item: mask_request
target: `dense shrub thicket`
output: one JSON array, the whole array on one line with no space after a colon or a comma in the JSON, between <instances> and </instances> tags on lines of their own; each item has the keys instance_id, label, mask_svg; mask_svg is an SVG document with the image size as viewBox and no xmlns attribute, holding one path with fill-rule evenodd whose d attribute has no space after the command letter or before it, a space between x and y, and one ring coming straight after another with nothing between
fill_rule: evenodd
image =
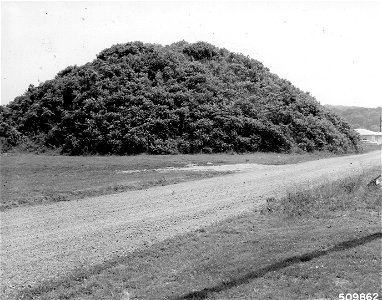
<instances>
[{"instance_id":1,"label":"dense shrub thicket","mask_svg":"<svg viewBox=\"0 0 382 300\"><path fill-rule=\"evenodd\" d=\"M58 73L54 79L45 82L36 87L31 85L25 93L6 106L0 106L0 133L3 150L17 146L29 149L55 149L63 153L74 155L87 154L134 154L143 152L157 154L236 151L271 151L282 152L298 150L308 151L319 150L347 152L357 150L359 138L346 122L320 105L313 97L272 73L259 62L246 56L215 47L205 42L189 43L183 41L166 46L136 42L115 45L100 52L95 60L82 66L70 66Z\"/></svg>"}]
</instances>

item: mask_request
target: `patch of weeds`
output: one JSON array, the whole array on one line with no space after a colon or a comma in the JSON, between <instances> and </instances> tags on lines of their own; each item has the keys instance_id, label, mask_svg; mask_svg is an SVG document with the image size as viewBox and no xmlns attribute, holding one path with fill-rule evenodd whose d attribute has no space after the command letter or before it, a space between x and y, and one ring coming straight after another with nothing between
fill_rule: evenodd
<instances>
[{"instance_id":1,"label":"patch of weeds","mask_svg":"<svg viewBox=\"0 0 382 300\"><path fill-rule=\"evenodd\" d=\"M320 217L337 211L366 209L379 211L381 207L381 196L382 192L381 188L377 186L367 187L368 179L374 177L369 173L365 174L354 176L328 183L318 187L302 189L287 192L287 195L281 199L271 198L266 199L266 205L259 211L263 214L277 214L289 218L303 217L306 216Z\"/></svg>"},{"instance_id":2,"label":"patch of weeds","mask_svg":"<svg viewBox=\"0 0 382 300\"><path fill-rule=\"evenodd\" d=\"M124 185L118 184L116 184L111 187L111 188L113 192L123 192L127 190L127 187Z\"/></svg>"},{"instance_id":3,"label":"patch of weeds","mask_svg":"<svg viewBox=\"0 0 382 300\"><path fill-rule=\"evenodd\" d=\"M157 181L157 185L161 185L164 186L169 184L166 178L164 177L162 177Z\"/></svg>"},{"instance_id":4,"label":"patch of weeds","mask_svg":"<svg viewBox=\"0 0 382 300\"><path fill-rule=\"evenodd\" d=\"M51 192L47 192L44 196L44 200L47 202L55 202L70 201L71 199L69 195L61 193Z\"/></svg>"}]
</instances>

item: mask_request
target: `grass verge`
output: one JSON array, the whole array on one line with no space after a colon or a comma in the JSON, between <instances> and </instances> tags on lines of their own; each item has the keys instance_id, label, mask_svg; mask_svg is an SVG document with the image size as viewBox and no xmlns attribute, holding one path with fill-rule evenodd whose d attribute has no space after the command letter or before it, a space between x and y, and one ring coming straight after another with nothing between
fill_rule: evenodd
<instances>
[{"instance_id":1,"label":"grass verge","mask_svg":"<svg viewBox=\"0 0 382 300\"><path fill-rule=\"evenodd\" d=\"M1 174L1 194L0 211L22 205L29 205L61 201L67 201L87 197L114 193L137 189L142 189L157 185L164 185L226 174L226 172L198 172L178 171L162 173L156 171L155 169L171 167L183 167L188 164L206 165L211 164L215 165L245 163L273 164L271 165L289 164L329 157L334 155L328 153L298 154L255 153L238 155L226 154L173 155L164 155L152 156L148 155L128 156L88 156L78 157L23 154L11 154L0 157ZM128 174L118 173L122 170L146 171Z\"/></svg>"},{"instance_id":2,"label":"grass verge","mask_svg":"<svg viewBox=\"0 0 382 300\"><path fill-rule=\"evenodd\" d=\"M340 293L377 293L381 296L381 211L381 189L377 187L366 187L369 180L376 176L380 169L374 169L360 176L349 178L312 189L290 192L287 197L279 200L271 200L260 210L221 222L212 226L165 241L94 267L73 272L71 276L48 282L37 287L21 291L17 299L121 299L128 292L132 299L337 299Z\"/></svg>"},{"instance_id":3,"label":"grass verge","mask_svg":"<svg viewBox=\"0 0 382 300\"><path fill-rule=\"evenodd\" d=\"M369 143L364 143L360 145L362 146L361 147L360 151L361 153L365 153L378 150L382 150L382 144L377 145L379 144Z\"/></svg>"}]
</instances>

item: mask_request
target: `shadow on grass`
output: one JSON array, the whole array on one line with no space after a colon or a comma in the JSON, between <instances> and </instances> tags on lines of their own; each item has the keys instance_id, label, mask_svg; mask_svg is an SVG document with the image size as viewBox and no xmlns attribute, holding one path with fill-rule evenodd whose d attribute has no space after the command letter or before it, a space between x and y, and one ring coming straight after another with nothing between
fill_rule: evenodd
<instances>
[{"instance_id":1,"label":"shadow on grass","mask_svg":"<svg viewBox=\"0 0 382 300\"><path fill-rule=\"evenodd\" d=\"M276 271L298 263L310 261L311 260L331 253L350 249L373 241L382 237L382 232L378 232L364 237L358 238L340 243L326 250L319 250L297 256L290 257L263 268L254 271L237 278L235 278L229 281L222 282L214 286L206 288L183 295L170 298L174 300L189 299L206 299L210 293L219 292L235 287L248 282L250 280L262 277L269 272Z\"/></svg>"}]
</instances>

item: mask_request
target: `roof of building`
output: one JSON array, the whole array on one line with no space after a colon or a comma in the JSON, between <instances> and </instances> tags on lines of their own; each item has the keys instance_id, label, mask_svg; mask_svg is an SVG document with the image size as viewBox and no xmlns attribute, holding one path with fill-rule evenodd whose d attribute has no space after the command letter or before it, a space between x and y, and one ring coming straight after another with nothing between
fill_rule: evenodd
<instances>
[{"instance_id":1,"label":"roof of building","mask_svg":"<svg viewBox=\"0 0 382 300\"><path fill-rule=\"evenodd\" d=\"M382 132L376 132L365 129L355 129L361 136L364 135L373 135L382 136Z\"/></svg>"}]
</instances>

